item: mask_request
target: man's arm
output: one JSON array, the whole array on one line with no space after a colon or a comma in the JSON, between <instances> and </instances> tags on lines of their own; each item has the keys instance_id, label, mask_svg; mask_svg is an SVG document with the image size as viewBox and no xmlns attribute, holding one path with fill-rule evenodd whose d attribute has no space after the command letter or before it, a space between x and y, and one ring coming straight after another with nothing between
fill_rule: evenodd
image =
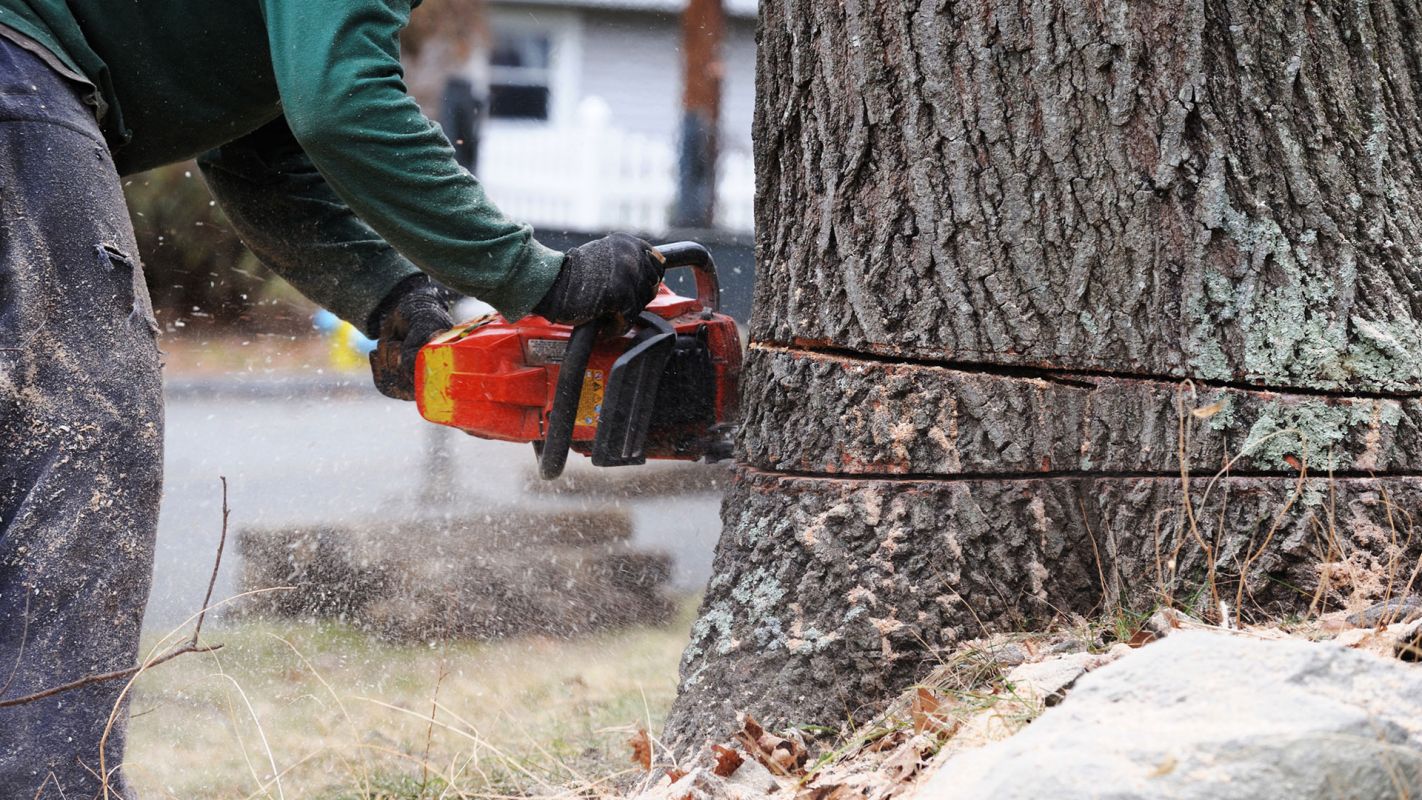
<instances>
[{"instance_id":1,"label":"man's arm","mask_svg":"<svg viewBox=\"0 0 1422 800\"><path fill-rule=\"evenodd\" d=\"M457 163L447 139L407 95L399 59L398 36L410 14L411 0L263 0L276 79L290 132L340 200L384 240L429 275L453 289L488 302L511 320L526 315L551 287L563 263L563 255L534 241L530 227L509 221L488 199L479 183Z\"/></svg>"},{"instance_id":2,"label":"man's arm","mask_svg":"<svg viewBox=\"0 0 1422 800\"><path fill-rule=\"evenodd\" d=\"M350 210L320 174L297 142L282 117L255 132L200 157L197 162L217 202L245 244L266 264L304 295L374 337L380 325L374 314L395 287L420 271Z\"/></svg>"}]
</instances>

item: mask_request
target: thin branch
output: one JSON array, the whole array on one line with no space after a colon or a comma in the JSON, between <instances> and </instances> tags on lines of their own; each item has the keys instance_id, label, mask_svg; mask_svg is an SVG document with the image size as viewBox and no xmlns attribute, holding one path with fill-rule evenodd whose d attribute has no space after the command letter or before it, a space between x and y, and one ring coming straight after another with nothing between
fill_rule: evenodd
<instances>
[{"instance_id":1,"label":"thin branch","mask_svg":"<svg viewBox=\"0 0 1422 800\"><path fill-rule=\"evenodd\" d=\"M199 644L199 636L212 597L226 542L230 512L227 495L227 482L225 476L220 478L222 483L222 529L212 572L203 603L197 617L193 633L187 643L133 667L99 674L92 674L67 683L15 698L0 699L0 708L19 706L94 684L131 678L146 670L157 666L189 653L205 653L220 649L222 645L203 646ZM29 601L27 597L25 622L27 632Z\"/></svg>"},{"instance_id":2,"label":"thin branch","mask_svg":"<svg viewBox=\"0 0 1422 800\"><path fill-rule=\"evenodd\" d=\"M220 476L222 488L222 520L220 536L216 556L205 596L190 641L190 646L196 646L209 607L221 564L229 527L230 510L228 502L228 484L225 476Z\"/></svg>"},{"instance_id":3,"label":"thin branch","mask_svg":"<svg viewBox=\"0 0 1422 800\"><path fill-rule=\"evenodd\" d=\"M0 700L0 708L12 707L33 702L96 683L100 683L132 677L142 671L156 666L188 653L203 653L222 649L222 644L198 647L190 644L185 644L151 660L142 665L100 674L95 674L31 694L15 698Z\"/></svg>"}]
</instances>

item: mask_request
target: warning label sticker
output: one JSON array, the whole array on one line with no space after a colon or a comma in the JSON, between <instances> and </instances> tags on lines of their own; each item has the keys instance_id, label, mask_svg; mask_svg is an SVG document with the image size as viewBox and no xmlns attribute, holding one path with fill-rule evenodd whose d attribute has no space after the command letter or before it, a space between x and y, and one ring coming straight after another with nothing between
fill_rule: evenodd
<instances>
[{"instance_id":1,"label":"warning label sticker","mask_svg":"<svg viewBox=\"0 0 1422 800\"><path fill-rule=\"evenodd\" d=\"M578 406L576 425L593 426L598 423L605 393L605 373L601 370L590 369L586 371Z\"/></svg>"},{"instance_id":2,"label":"warning label sticker","mask_svg":"<svg viewBox=\"0 0 1422 800\"><path fill-rule=\"evenodd\" d=\"M527 362L532 365L538 365L559 364L563 361L567 345L566 340L537 339L529 339L525 345Z\"/></svg>"}]
</instances>

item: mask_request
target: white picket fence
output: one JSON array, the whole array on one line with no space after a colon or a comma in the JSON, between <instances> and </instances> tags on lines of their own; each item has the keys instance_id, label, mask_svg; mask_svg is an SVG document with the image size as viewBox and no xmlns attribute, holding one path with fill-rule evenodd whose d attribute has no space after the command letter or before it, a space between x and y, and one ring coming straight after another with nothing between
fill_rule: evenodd
<instances>
[{"instance_id":1,"label":"white picket fence","mask_svg":"<svg viewBox=\"0 0 1422 800\"><path fill-rule=\"evenodd\" d=\"M676 188L676 155L673 143L619 130L611 124L611 113L600 99L588 98L579 109L576 127L535 127L487 131L480 148L479 176L491 198L508 216L544 229L583 231L624 230L656 235L667 230ZM753 227L754 171L749 154L723 153L718 165L717 228L748 233Z\"/></svg>"}]
</instances>

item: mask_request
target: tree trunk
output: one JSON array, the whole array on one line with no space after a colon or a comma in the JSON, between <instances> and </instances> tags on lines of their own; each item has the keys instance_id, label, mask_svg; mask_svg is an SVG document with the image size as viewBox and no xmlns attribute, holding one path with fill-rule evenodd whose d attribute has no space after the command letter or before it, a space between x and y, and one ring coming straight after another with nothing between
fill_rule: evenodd
<instances>
[{"instance_id":1,"label":"tree trunk","mask_svg":"<svg viewBox=\"0 0 1422 800\"><path fill-rule=\"evenodd\" d=\"M758 279L738 477L722 511L725 529L666 733L682 746L722 733L739 709L777 723L837 724L874 712L964 637L1172 602L1216 619L1325 608L1406 590L1419 561L1411 523L1422 505L1422 132L1415 93L1422 84L1422 14L1414 2L1060 1L941 3L762 0L757 119Z\"/></svg>"}]
</instances>

